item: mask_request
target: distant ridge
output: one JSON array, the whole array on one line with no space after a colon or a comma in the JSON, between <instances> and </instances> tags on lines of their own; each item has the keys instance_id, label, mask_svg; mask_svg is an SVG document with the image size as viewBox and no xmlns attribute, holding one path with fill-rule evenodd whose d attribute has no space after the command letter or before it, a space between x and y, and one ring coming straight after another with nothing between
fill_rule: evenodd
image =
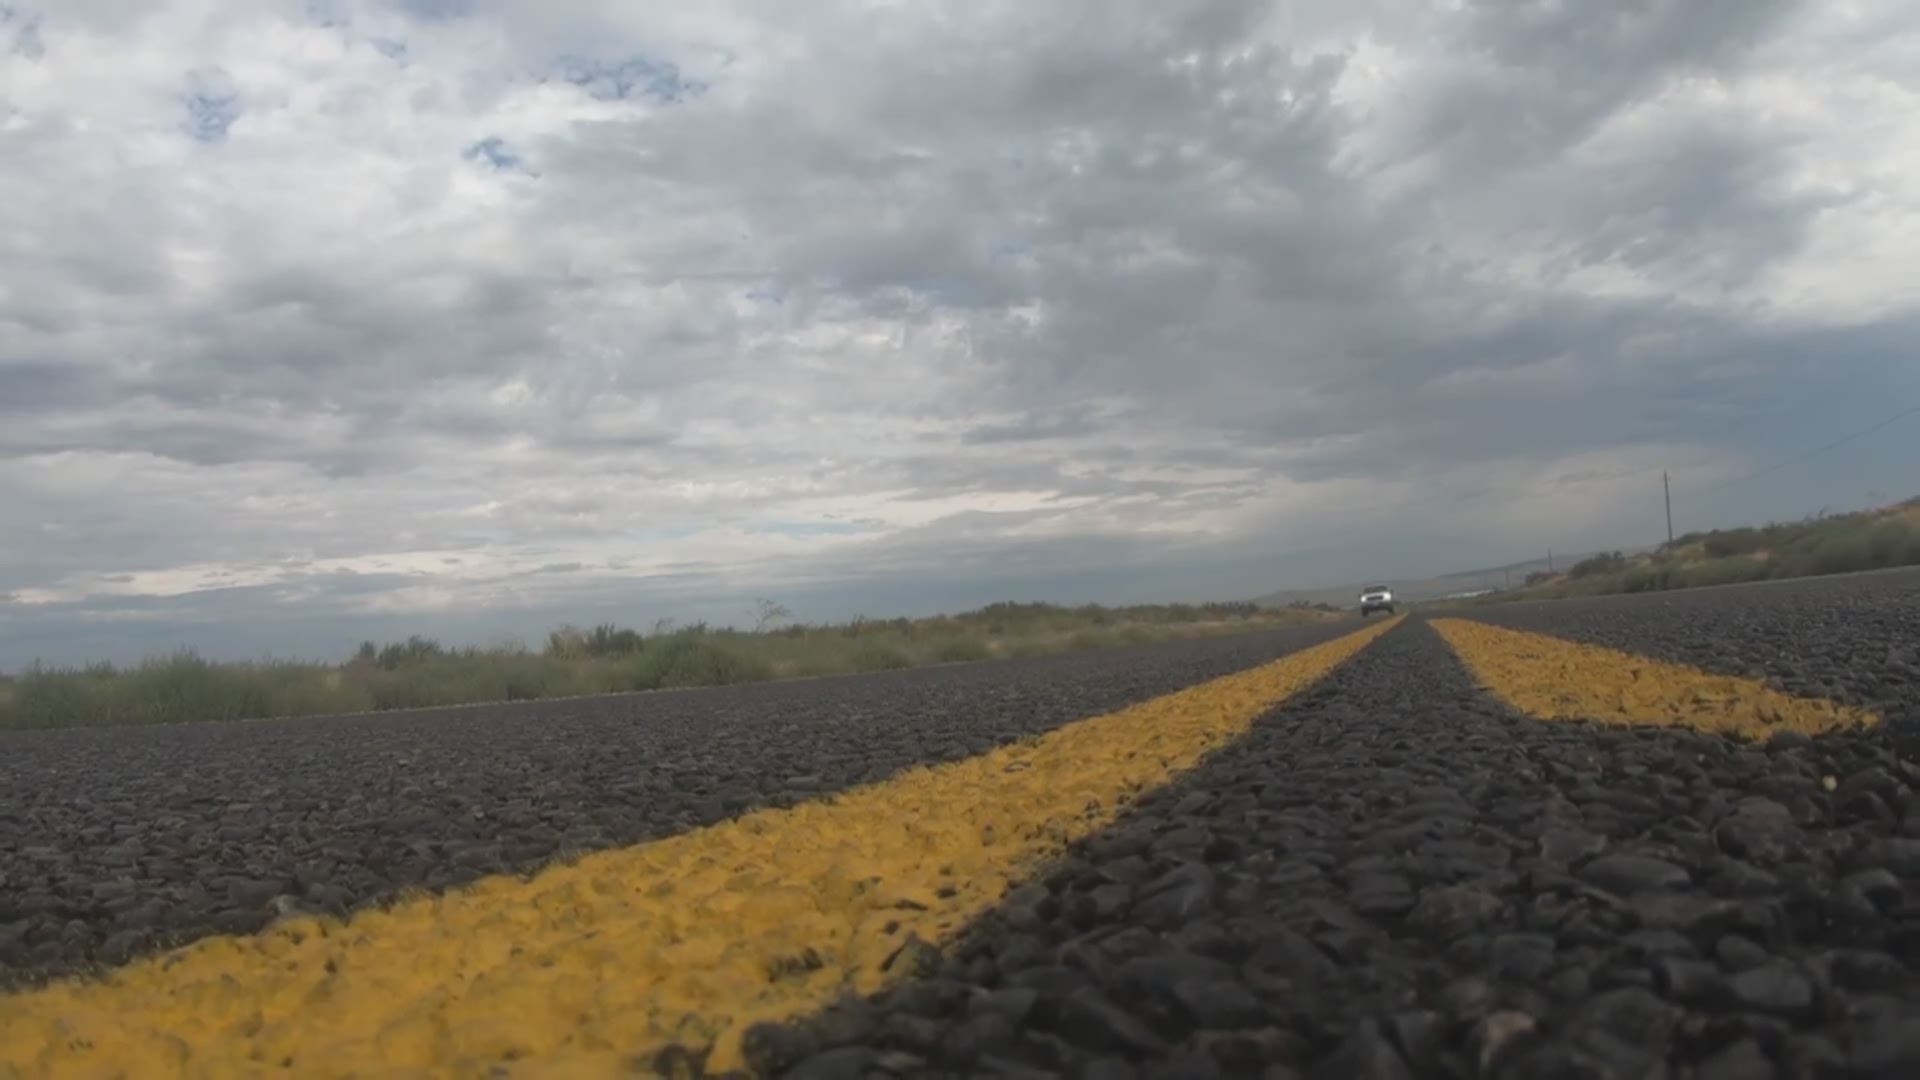
<instances>
[{"instance_id":1,"label":"distant ridge","mask_svg":"<svg viewBox=\"0 0 1920 1080\"><path fill-rule=\"evenodd\" d=\"M1504 565L1417 578L1377 578L1328 586L1278 590L1255 598L1253 602L1260 605L1278 607L1299 603L1325 603L1343 607L1353 606L1361 589L1367 585L1383 584L1393 589L1403 601L1419 602L1519 587L1528 574L1549 569L1548 557L1542 557ZM1595 552L1555 552L1550 565L1562 570Z\"/></svg>"}]
</instances>

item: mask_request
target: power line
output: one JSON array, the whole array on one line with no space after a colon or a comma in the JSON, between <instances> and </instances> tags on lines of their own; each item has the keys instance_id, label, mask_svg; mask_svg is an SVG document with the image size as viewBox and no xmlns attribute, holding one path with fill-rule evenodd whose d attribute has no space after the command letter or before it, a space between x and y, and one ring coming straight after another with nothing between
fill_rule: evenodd
<instances>
[{"instance_id":1,"label":"power line","mask_svg":"<svg viewBox=\"0 0 1920 1080\"><path fill-rule=\"evenodd\" d=\"M1396 507L1396 511L1402 513L1442 503L1458 504L1477 501L1496 494L1505 494L1507 503L1517 501L1529 495L1564 491L1667 471L1662 465L1655 464L1611 473L1581 477L1569 480L1553 480L1518 486L1498 484L1467 492L1447 492ZM1920 413L1919 404L1878 422L1791 458L1779 461L1736 479L1689 491L1683 487L1683 494L1709 494L1771 474L1840 447ZM1681 467L1678 472L1698 472L1722 464L1730 464L1739 458L1723 457L1717 460Z\"/></svg>"},{"instance_id":2,"label":"power line","mask_svg":"<svg viewBox=\"0 0 1920 1080\"><path fill-rule=\"evenodd\" d=\"M1711 486L1701 490L1710 492L1732 487L1777 472L1825 453L1892 425L1911 416L1920 415L1920 405L1916 405L1874 424L1804 453L1775 463L1734 479Z\"/></svg>"},{"instance_id":3,"label":"power line","mask_svg":"<svg viewBox=\"0 0 1920 1080\"><path fill-rule=\"evenodd\" d=\"M1617 472L1578 477L1573 479L1557 479L1516 486L1500 484L1466 492L1444 492L1433 497L1402 505L1396 509L1402 512L1445 502L1456 504L1474 501L1496 494L1506 494L1511 502L1530 494L1541 494L1575 489L1597 483L1606 483L1662 471L1662 466L1657 464Z\"/></svg>"}]
</instances>

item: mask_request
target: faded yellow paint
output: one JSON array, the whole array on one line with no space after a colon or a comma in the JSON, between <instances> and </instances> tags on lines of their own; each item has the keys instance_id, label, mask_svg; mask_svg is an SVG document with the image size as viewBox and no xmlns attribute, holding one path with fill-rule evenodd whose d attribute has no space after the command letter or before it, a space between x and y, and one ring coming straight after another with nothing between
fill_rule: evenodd
<instances>
[{"instance_id":1,"label":"faded yellow paint","mask_svg":"<svg viewBox=\"0 0 1920 1080\"><path fill-rule=\"evenodd\" d=\"M804 1015L844 992L870 994L901 973L888 963L910 939L943 943L1070 843L1112 822L1123 806L1246 731L1258 716L1317 680L1398 622L1393 620L1261 666L955 763L917 769L888 781L786 810L769 810L660 841L589 855L524 878L502 875L438 897L415 898L345 921L301 917L253 937L211 939L129 965L97 982L68 982L0 1000L0 1076L351 1076L626 1075L670 1045L712 1049L706 1067L720 1071L742 1068L740 1036L751 1023Z\"/></svg>"},{"instance_id":2,"label":"faded yellow paint","mask_svg":"<svg viewBox=\"0 0 1920 1080\"><path fill-rule=\"evenodd\" d=\"M1850 727L1880 723L1878 715L1831 701L1783 694L1756 680L1718 674L1629 653L1461 619L1449 618L1432 620L1432 624L1483 686L1517 710L1542 720L1588 719L1610 724L1685 726L1705 731L1764 740L1783 730L1812 735Z\"/></svg>"}]
</instances>

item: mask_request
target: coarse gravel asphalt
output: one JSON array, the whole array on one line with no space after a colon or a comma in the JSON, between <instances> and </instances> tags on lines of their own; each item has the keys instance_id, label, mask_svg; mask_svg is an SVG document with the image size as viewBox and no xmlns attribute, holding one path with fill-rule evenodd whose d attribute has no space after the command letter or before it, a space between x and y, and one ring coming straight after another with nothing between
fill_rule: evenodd
<instances>
[{"instance_id":1,"label":"coarse gravel asphalt","mask_svg":"<svg viewBox=\"0 0 1920 1080\"><path fill-rule=\"evenodd\" d=\"M1761 679L1778 690L1874 708L1899 728L1920 728L1920 675L1920 568L1694 590L1561 601L1500 604L1458 612L1479 621L1634 652L1719 673Z\"/></svg>"},{"instance_id":2,"label":"coarse gravel asphalt","mask_svg":"<svg viewBox=\"0 0 1920 1080\"><path fill-rule=\"evenodd\" d=\"M1690 731L1540 722L1514 714L1477 692L1433 629L1411 621L1258 726L1253 735L1154 796L1003 905L919 978L804 1023L756 1030L748 1045L764 1070L805 1078L856 1074L1325 1077L1912 1077L1920 1072L1920 769L1892 751L1890 730L1789 740L1764 748ZM1912 608L1845 625L1911 633ZM1660 625L1650 639L1683 641L1685 625ZM1756 598L1726 593L1736 611Z\"/></svg>"},{"instance_id":3,"label":"coarse gravel asphalt","mask_svg":"<svg viewBox=\"0 0 1920 1080\"><path fill-rule=\"evenodd\" d=\"M1178 781L1142 800L939 952L914 959L917 977L797 1023L755 1029L746 1046L763 1073L799 1076L1075 1075L1101 1077L1909 1077L1920 1071L1920 775L1910 749L1920 707L1920 573L1907 572L1625 598L1472 609L1470 619L1631 651L1877 708L1890 722L1879 729L1750 745L1701 732L1531 720L1481 693L1432 627L1413 617ZM22 982L125 958L207 932L251 930L289 903L344 911L412 887L438 888L578 850L628 843L891 775L914 762L950 759L1239 669L1355 629L1345 622L1307 630L1059 658L782 685L393 716L154 729L24 733L0 737L0 977Z\"/></svg>"},{"instance_id":4,"label":"coarse gravel asphalt","mask_svg":"<svg viewBox=\"0 0 1920 1080\"><path fill-rule=\"evenodd\" d=\"M557 857L673 835L754 809L792 804L891 776L911 765L963 759L1011 741L1248 667L1355 630L1352 620L1221 639L1161 643L1102 652L736 687L343 717L130 728L0 732L0 988L115 964L209 934L253 932L289 910L343 914L415 889L442 890L495 873L529 871Z\"/></svg>"}]
</instances>

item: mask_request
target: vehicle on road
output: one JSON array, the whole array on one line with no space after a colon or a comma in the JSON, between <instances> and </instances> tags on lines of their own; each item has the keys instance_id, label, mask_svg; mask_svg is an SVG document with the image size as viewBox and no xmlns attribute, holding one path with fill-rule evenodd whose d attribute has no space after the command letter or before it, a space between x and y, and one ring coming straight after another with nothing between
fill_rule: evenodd
<instances>
[{"instance_id":1,"label":"vehicle on road","mask_svg":"<svg viewBox=\"0 0 1920 1080\"><path fill-rule=\"evenodd\" d=\"M1396 610L1394 597L1391 589L1385 586L1368 586L1362 590L1360 598L1360 614L1366 618L1376 611L1383 611L1392 615Z\"/></svg>"}]
</instances>

